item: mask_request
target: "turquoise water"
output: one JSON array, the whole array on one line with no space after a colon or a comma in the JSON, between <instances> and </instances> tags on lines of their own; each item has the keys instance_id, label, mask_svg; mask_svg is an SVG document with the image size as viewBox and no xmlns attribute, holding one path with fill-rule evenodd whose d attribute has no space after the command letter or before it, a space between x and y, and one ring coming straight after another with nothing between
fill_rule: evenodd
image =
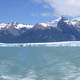
<instances>
[{"instance_id":1,"label":"turquoise water","mask_svg":"<svg viewBox=\"0 0 80 80\"><path fill-rule=\"evenodd\" d=\"M80 80L80 47L40 47L42 46L35 47L28 46L24 47L0 47L0 80Z\"/></svg>"}]
</instances>

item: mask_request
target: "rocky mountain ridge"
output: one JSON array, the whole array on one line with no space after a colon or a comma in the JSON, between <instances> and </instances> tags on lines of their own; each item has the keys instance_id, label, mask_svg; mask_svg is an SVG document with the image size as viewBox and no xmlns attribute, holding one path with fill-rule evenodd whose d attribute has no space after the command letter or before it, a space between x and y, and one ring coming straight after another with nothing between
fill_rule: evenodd
<instances>
[{"instance_id":1,"label":"rocky mountain ridge","mask_svg":"<svg viewBox=\"0 0 80 80\"><path fill-rule=\"evenodd\" d=\"M13 22L8 24L2 23L0 23L0 43L31 43L46 42L53 42L68 41L79 41L80 39L80 18L70 19L66 19L66 18L62 16L62 17L59 18L55 20L50 21L52 22L42 23L38 23L34 25L26 24L20 24L16 22Z\"/></svg>"}]
</instances>

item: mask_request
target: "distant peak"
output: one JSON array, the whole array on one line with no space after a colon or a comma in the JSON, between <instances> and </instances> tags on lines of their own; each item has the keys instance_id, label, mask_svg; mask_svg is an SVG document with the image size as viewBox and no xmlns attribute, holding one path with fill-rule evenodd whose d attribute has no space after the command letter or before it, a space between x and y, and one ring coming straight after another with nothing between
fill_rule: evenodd
<instances>
[{"instance_id":1,"label":"distant peak","mask_svg":"<svg viewBox=\"0 0 80 80\"><path fill-rule=\"evenodd\" d=\"M15 21L12 21L11 23L12 25L16 25L19 24Z\"/></svg>"},{"instance_id":2,"label":"distant peak","mask_svg":"<svg viewBox=\"0 0 80 80\"><path fill-rule=\"evenodd\" d=\"M80 21L80 17L76 17L78 18L73 18L72 21Z\"/></svg>"}]
</instances>

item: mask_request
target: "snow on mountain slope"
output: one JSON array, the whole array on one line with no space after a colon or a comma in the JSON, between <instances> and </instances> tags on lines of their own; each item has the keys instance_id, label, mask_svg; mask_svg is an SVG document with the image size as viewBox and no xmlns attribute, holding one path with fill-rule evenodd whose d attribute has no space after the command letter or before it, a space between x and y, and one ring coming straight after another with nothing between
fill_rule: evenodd
<instances>
[{"instance_id":1,"label":"snow on mountain slope","mask_svg":"<svg viewBox=\"0 0 80 80\"><path fill-rule=\"evenodd\" d=\"M27 24L18 24L16 27L16 29L26 28L29 29L33 28L33 25Z\"/></svg>"},{"instance_id":2,"label":"snow on mountain slope","mask_svg":"<svg viewBox=\"0 0 80 80\"><path fill-rule=\"evenodd\" d=\"M49 22L43 23L36 23L38 24L34 25L34 28L39 29L43 29L53 27L57 27L58 22L62 19L64 19L64 21L68 21L63 17L60 17L56 19Z\"/></svg>"},{"instance_id":3,"label":"snow on mountain slope","mask_svg":"<svg viewBox=\"0 0 80 80\"><path fill-rule=\"evenodd\" d=\"M19 24L16 22L12 22L8 24L2 23L0 23L0 29L4 28L8 29L9 28L16 28L17 29L24 28L24 27L28 29L33 28L33 25L27 24Z\"/></svg>"},{"instance_id":4,"label":"snow on mountain slope","mask_svg":"<svg viewBox=\"0 0 80 80\"><path fill-rule=\"evenodd\" d=\"M50 26L57 27L57 23L63 18L61 17L60 17L56 19L51 21L52 22L48 22L47 25Z\"/></svg>"},{"instance_id":5,"label":"snow on mountain slope","mask_svg":"<svg viewBox=\"0 0 80 80\"><path fill-rule=\"evenodd\" d=\"M74 28L75 28L80 31L79 29L80 27L80 17L76 18L75 18L70 21Z\"/></svg>"},{"instance_id":6,"label":"snow on mountain slope","mask_svg":"<svg viewBox=\"0 0 80 80\"><path fill-rule=\"evenodd\" d=\"M7 30L7 32L15 36L19 36L22 32L21 31L23 27L26 31L26 29L30 29L34 26L32 25L22 24L18 24L18 23L14 21L15 22L8 23L10 24L1 23L0 26L0 30Z\"/></svg>"},{"instance_id":7,"label":"snow on mountain slope","mask_svg":"<svg viewBox=\"0 0 80 80\"><path fill-rule=\"evenodd\" d=\"M4 29L7 24L4 23L0 23L0 31L3 27Z\"/></svg>"},{"instance_id":8,"label":"snow on mountain slope","mask_svg":"<svg viewBox=\"0 0 80 80\"><path fill-rule=\"evenodd\" d=\"M38 25L45 28L52 26L50 27L57 27L57 23L62 20L68 24L70 24L75 25L80 23L80 18L75 18L71 20L68 19L62 16L63 17L60 17L49 22L43 23L45 22L34 24L36 25L26 24L20 24L16 22L15 21L8 24L2 23L0 23L0 30L3 28L9 29L10 28L14 28L20 30L21 28L25 28L30 29L34 27L35 25L39 26Z\"/></svg>"},{"instance_id":9,"label":"snow on mountain slope","mask_svg":"<svg viewBox=\"0 0 80 80\"><path fill-rule=\"evenodd\" d=\"M59 21L64 22L68 25L71 25L75 27L76 25L76 27L80 27L80 18L75 18L71 20L68 19L62 16L61 17L56 19L49 22L43 23L45 22L34 24L36 25L26 24L20 24L16 22L15 21L8 24L2 23L0 23L0 30L7 30L7 31L15 36L17 35L17 36L24 32L24 31L34 28L39 29L43 29L51 27L56 27L57 29L58 25L58 22L61 22ZM22 32L21 33L21 31L22 31Z\"/></svg>"},{"instance_id":10,"label":"snow on mountain slope","mask_svg":"<svg viewBox=\"0 0 80 80\"><path fill-rule=\"evenodd\" d=\"M58 22L62 20L68 24L72 24L69 22L71 21L66 18L62 16L49 22L44 23L40 23L36 25L41 25L41 26L46 28L49 27L57 27Z\"/></svg>"},{"instance_id":11,"label":"snow on mountain slope","mask_svg":"<svg viewBox=\"0 0 80 80\"><path fill-rule=\"evenodd\" d=\"M39 25L41 25L46 28L47 26L48 28L48 24L46 23L39 23Z\"/></svg>"},{"instance_id":12,"label":"snow on mountain slope","mask_svg":"<svg viewBox=\"0 0 80 80\"><path fill-rule=\"evenodd\" d=\"M80 41L80 18L76 18L71 20L72 19L68 19L62 16L62 17L59 18L51 21L49 22L43 23L45 22L34 24L36 25L26 24L20 24L16 22L12 22L7 24L3 23L0 23L0 42L3 43L32 43L36 42L34 43L39 42L52 42L67 41Z\"/></svg>"}]
</instances>

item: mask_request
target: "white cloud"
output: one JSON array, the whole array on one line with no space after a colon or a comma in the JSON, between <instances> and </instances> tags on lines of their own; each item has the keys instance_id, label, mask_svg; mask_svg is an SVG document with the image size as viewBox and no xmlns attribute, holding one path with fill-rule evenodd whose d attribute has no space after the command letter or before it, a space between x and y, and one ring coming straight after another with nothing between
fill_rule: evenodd
<instances>
[{"instance_id":1,"label":"white cloud","mask_svg":"<svg viewBox=\"0 0 80 80\"><path fill-rule=\"evenodd\" d=\"M44 0L48 2L51 7L55 9L55 14L62 15L66 15L73 16L71 15L75 16L78 15L76 16L80 15L80 0Z\"/></svg>"},{"instance_id":2,"label":"white cloud","mask_svg":"<svg viewBox=\"0 0 80 80\"><path fill-rule=\"evenodd\" d=\"M80 14L80 0L43 0L43 2L48 3L46 4L50 5L51 8L53 8L55 15L61 15L74 16L79 16ZM38 0L36 1L41 1L42 3L42 0Z\"/></svg>"}]
</instances>

